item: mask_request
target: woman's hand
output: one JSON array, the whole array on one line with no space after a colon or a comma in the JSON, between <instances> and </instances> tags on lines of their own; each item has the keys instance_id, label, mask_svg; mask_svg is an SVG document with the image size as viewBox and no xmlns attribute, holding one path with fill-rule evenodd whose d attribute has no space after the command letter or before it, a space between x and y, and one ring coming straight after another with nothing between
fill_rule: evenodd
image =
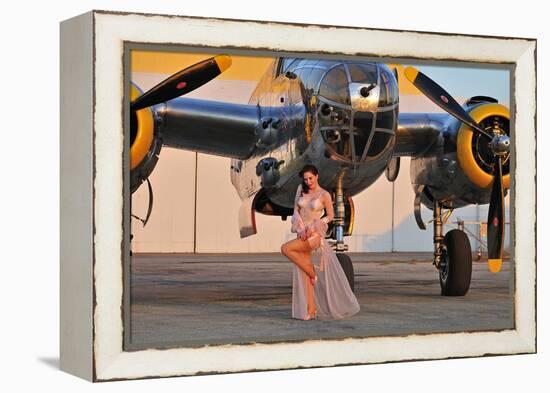
<instances>
[{"instance_id":1,"label":"woman's hand","mask_svg":"<svg viewBox=\"0 0 550 393\"><path fill-rule=\"evenodd\" d=\"M314 231L314 229L308 225L306 228L305 233L306 231L306 238L308 238L313 235Z\"/></svg>"},{"instance_id":2,"label":"woman's hand","mask_svg":"<svg viewBox=\"0 0 550 393\"><path fill-rule=\"evenodd\" d=\"M303 241L307 240L308 236L307 235L307 230L303 229L305 230L300 230L298 233L298 238L302 240Z\"/></svg>"}]
</instances>

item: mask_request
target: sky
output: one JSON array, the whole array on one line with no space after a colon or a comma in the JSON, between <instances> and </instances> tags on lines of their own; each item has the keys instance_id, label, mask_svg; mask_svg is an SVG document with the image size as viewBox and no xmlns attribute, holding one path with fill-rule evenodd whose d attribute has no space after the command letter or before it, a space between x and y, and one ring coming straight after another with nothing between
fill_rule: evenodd
<instances>
[{"instance_id":1,"label":"sky","mask_svg":"<svg viewBox=\"0 0 550 393\"><path fill-rule=\"evenodd\" d=\"M509 106L510 96L510 71L505 69L472 67L455 67L431 65L417 65L411 64L437 82L454 97L471 97L477 95L487 95L497 99L502 104Z\"/></svg>"}]
</instances>

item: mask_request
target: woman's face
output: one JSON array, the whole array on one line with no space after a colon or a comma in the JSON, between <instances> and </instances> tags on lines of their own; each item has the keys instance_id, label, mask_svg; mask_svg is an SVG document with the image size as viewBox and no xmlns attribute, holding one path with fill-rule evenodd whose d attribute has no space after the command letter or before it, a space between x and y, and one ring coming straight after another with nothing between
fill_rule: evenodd
<instances>
[{"instance_id":1,"label":"woman's face","mask_svg":"<svg viewBox=\"0 0 550 393\"><path fill-rule=\"evenodd\" d=\"M310 189L314 189L317 185L318 179L318 175L316 175L311 172L304 172L303 177L304 182L308 187Z\"/></svg>"}]
</instances>

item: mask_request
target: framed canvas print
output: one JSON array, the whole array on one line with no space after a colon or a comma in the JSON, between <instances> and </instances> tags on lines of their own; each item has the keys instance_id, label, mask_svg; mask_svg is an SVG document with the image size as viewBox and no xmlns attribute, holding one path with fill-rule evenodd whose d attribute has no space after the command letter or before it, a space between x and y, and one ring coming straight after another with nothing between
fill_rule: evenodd
<instances>
[{"instance_id":1,"label":"framed canvas print","mask_svg":"<svg viewBox=\"0 0 550 393\"><path fill-rule=\"evenodd\" d=\"M93 11L61 23L61 369L89 380L97 381L496 355L536 353L536 254L535 249L536 41L532 39L488 37L190 17Z\"/></svg>"}]
</instances>

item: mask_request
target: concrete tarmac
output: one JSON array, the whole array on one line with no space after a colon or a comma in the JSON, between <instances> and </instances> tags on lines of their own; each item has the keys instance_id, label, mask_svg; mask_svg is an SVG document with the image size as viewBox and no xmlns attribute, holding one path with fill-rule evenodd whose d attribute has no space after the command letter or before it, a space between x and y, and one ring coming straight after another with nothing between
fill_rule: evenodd
<instances>
[{"instance_id":1,"label":"concrete tarmac","mask_svg":"<svg viewBox=\"0 0 550 393\"><path fill-rule=\"evenodd\" d=\"M486 261L474 262L471 286L465 297L445 297L440 295L438 271L432 266L432 253L349 253L355 268L355 293L361 306L361 311L350 319L335 321L304 321L291 319L292 264L280 254L133 254L131 264L130 344L127 349L194 347L212 344L294 341L301 341L309 339L385 336L400 336L421 333L500 330L514 327L513 284L509 260L504 260L502 272L496 274L488 272Z\"/></svg>"}]
</instances>

